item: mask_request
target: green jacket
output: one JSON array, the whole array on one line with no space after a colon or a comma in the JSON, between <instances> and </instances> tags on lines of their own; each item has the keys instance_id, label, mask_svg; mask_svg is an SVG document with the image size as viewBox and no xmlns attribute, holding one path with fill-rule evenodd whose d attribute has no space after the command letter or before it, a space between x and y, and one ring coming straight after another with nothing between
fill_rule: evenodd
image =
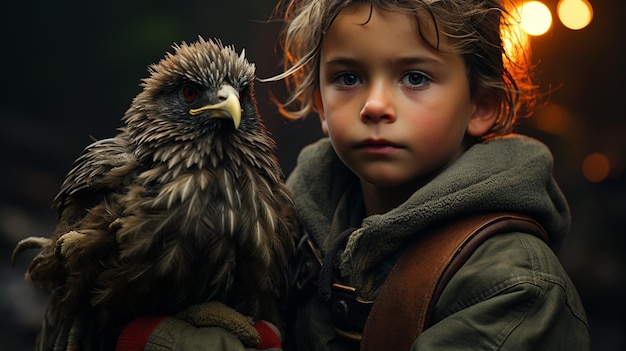
<instances>
[{"instance_id":1,"label":"green jacket","mask_svg":"<svg viewBox=\"0 0 626 351\"><path fill-rule=\"evenodd\" d=\"M346 230L350 234L339 263L341 275L365 299L373 298L397 256L408 240L433 222L454 220L458 216L476 212L507 211L530 215L542 224L550 236L550 246L530 234L514 232L495 236L483 243L452 278L435 306L432 326L416 339L411 350L589 350L590 334L584 310L575 288L555 255L569 229L570 217L567 203L552 177L552 159L549 150L536 140L516 135L473 146L453 164L430 182L414 193L404 204L385 214L362 218L362 203L358 181L336 156L327 138L303 149L298 159L298 164L288 180L303 227L323 255ZM358 350L358 345L336 335L330 317L329 306L315 294L305 296L297 308L294 338L300 350ZM203 350L244 350L239 341L220 328L195 328L173 319L168 319L152 333L147 350L179 350L182 342ZM402 328L395 324L389 328Z\"/></svg>"},{"instance_id":2,"label":"green jacket","mask_svg":"<svg viewBox=\"0 0 626 351\"><path fill-rule=\"evenodd\" d=\"M477 212L495 212L510 211L529 215L542 223L550 238L550 246L528 233L511 233L498 235L484 242L450 281L434 309L433 324L413 344L412 350L589 350L589 330L584 310L575 288L555 255L569 229L570 217L567 203L552 177L552 156L544 145L528 137L515 135L471 147L453 164L430 182L414 193L406 202L390 212L361 219L361 198L358 181L336 156L328 139L324 139L304 149L298 159L298 165L289 178L288 185L293 193L298 215L304 228L324 255L343 232L351 227L346 247L338 260L342 277L365 299L372 299L400 251L412 237L434 222L451 221L459 216ZM335 335L331 321L329 307L314 294L301 304L296 325L299 350L356 350L358 346Z\"/></svg>"}]
</instances>

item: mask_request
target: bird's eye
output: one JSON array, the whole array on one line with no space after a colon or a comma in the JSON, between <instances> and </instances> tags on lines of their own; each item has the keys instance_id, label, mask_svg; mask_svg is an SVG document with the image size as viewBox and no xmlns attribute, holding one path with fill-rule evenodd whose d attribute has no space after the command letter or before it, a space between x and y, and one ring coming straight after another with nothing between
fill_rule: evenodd
<instances>
[{"instance_id":1,"label":"bird's eye","mask_svg":"<svg viewBox=\"0 0 626 351\"><path fill-rule=\"evenodd\" d=\"M198 91L194 87L190 86L186 85L188 86L184 86L182 91L183 93L183 95L186 101L191 102L197 99L198 95Z\"/></svg>"}]
</instances>

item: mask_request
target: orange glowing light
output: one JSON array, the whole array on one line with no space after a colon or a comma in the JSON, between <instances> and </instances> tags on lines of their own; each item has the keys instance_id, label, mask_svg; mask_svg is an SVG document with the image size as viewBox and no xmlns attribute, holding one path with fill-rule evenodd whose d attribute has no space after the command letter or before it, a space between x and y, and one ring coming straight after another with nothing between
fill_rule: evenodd
<instances>
[{"instance_id":1,"label":"orange glowing light","mask_svg":"<svg viewBox=\"0 0 626 351\"><path fill-rule=\"evenodd\" d=\"M601 153L591 153L585 157L582 165L582 169L583 175L588 181L597 183L602 181L607 178L610 172L611 168L611 164L609 158L605 154Z\"/></svg>"},{"instance_id":2,"label":"orange glowing light","mask_svg":"<svg viewBox=\"0 0 626 351\"><path fill-rule=\"evenodd\" d=\"M519 9L520 20L522 28L530 35L537 36L545 34L550 28L552 24L552 16L548 7L540 1L531 1L529 2L524 2Z\"/></svg>"},{"instance_id":3,"label":"orange glowing light","mask_svg":"<svg viewBox=\"0 0 626 351\"><path fill-rule=\"evenodd\" d=\"M514 62L522 62L525 58L530 45L528 34L523 29L521 26L521 22L519 18L519 13L516 9L512 11L509 11L515 15L508 19L506 24L501 29L501 36L503 43L503 48L507 56Z\"/></svg>"},{"instance_id":4,"label":"orange glowing light","mask_svg":"<svg viewBox=\"0 0 626 351\"><path fill-rule=\"evenodd\" d=\"M507 55L509 57L515 62L519 62L524 59L527 50L530 43L528 39L528 35L522 28L519 23L511 23L510 25L502 28L502 44Z\"/></svg>"},{"instance_id":5,"label":"orange glowing light","mask_svg":"<svg viewBox=\"0 0 626 351\"><path fill-rule=\"evenodd\" d=\"M564 26L573 30L578 30L587 26L591 21L593 17L593 9L590 3L586 0L560 0L557 6L557 12L560 19Z\"/></svg>"},{"instance_id":6,"label":"orange glowing light","mask_svg":"<svg viewBox=\"0 0 626 351\"><path fill-rule=\"evenodd\" d=\"M547 133L551 133L556 135L564 133L570 125L571 116L567 109L554 103L549 103L536 111L534 116L529 120L532 126Z\"/></svg>"}]
</instances>

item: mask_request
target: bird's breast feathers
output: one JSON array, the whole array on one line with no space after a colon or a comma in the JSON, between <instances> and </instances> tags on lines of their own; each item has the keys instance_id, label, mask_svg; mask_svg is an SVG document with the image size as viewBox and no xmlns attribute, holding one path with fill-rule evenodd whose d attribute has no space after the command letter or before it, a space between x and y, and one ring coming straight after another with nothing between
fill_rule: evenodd
<instances>
[{"instance_id":1,"label":"bird's breast feathers","mask_svg":"<svg viewBox=\"0 0 626 351\"><path fill-rule=\"evenodd\" d=\"M260 246L264 237L277 230L277 217L279 217L280 202L288 199L288 194L278 192L280 177L258 168L259 160L254 158L254 165L250 161L244 164L245 159L237 159L217 168L194 168L184 169L163 165L149 169L138 175L137 182L129 187L124 199L125 209L124 222L127 229L133 228L131 238L149 235L154 237L174 235L183 240L182 236L188 236L190 241L196 241L203 236L237 236L255 246ZM131 234L122 230L117 234L125 237ZM127 237L117 242L128 242Z\"/></svg>"}]
</instances>

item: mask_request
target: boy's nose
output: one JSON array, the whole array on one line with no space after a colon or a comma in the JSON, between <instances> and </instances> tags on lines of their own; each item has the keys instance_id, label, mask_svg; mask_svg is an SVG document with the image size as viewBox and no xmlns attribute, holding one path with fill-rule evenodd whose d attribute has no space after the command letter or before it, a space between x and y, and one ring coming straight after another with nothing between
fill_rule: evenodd
<instances>
[{"instance_id":1,"label":"boy's nose","mask_svg":"<svg viewBox=\"0 0 626 351\"><path fill-rule=\"evenodd\" d=\"M396 114L392 104L391 94L391 89L380 84L380 85L372 87L368 93L368 95L364 105L360 113L361 120L365 123L376 123L383 122L390 123L396 120Z\"/></svg>"}]
</instances>

